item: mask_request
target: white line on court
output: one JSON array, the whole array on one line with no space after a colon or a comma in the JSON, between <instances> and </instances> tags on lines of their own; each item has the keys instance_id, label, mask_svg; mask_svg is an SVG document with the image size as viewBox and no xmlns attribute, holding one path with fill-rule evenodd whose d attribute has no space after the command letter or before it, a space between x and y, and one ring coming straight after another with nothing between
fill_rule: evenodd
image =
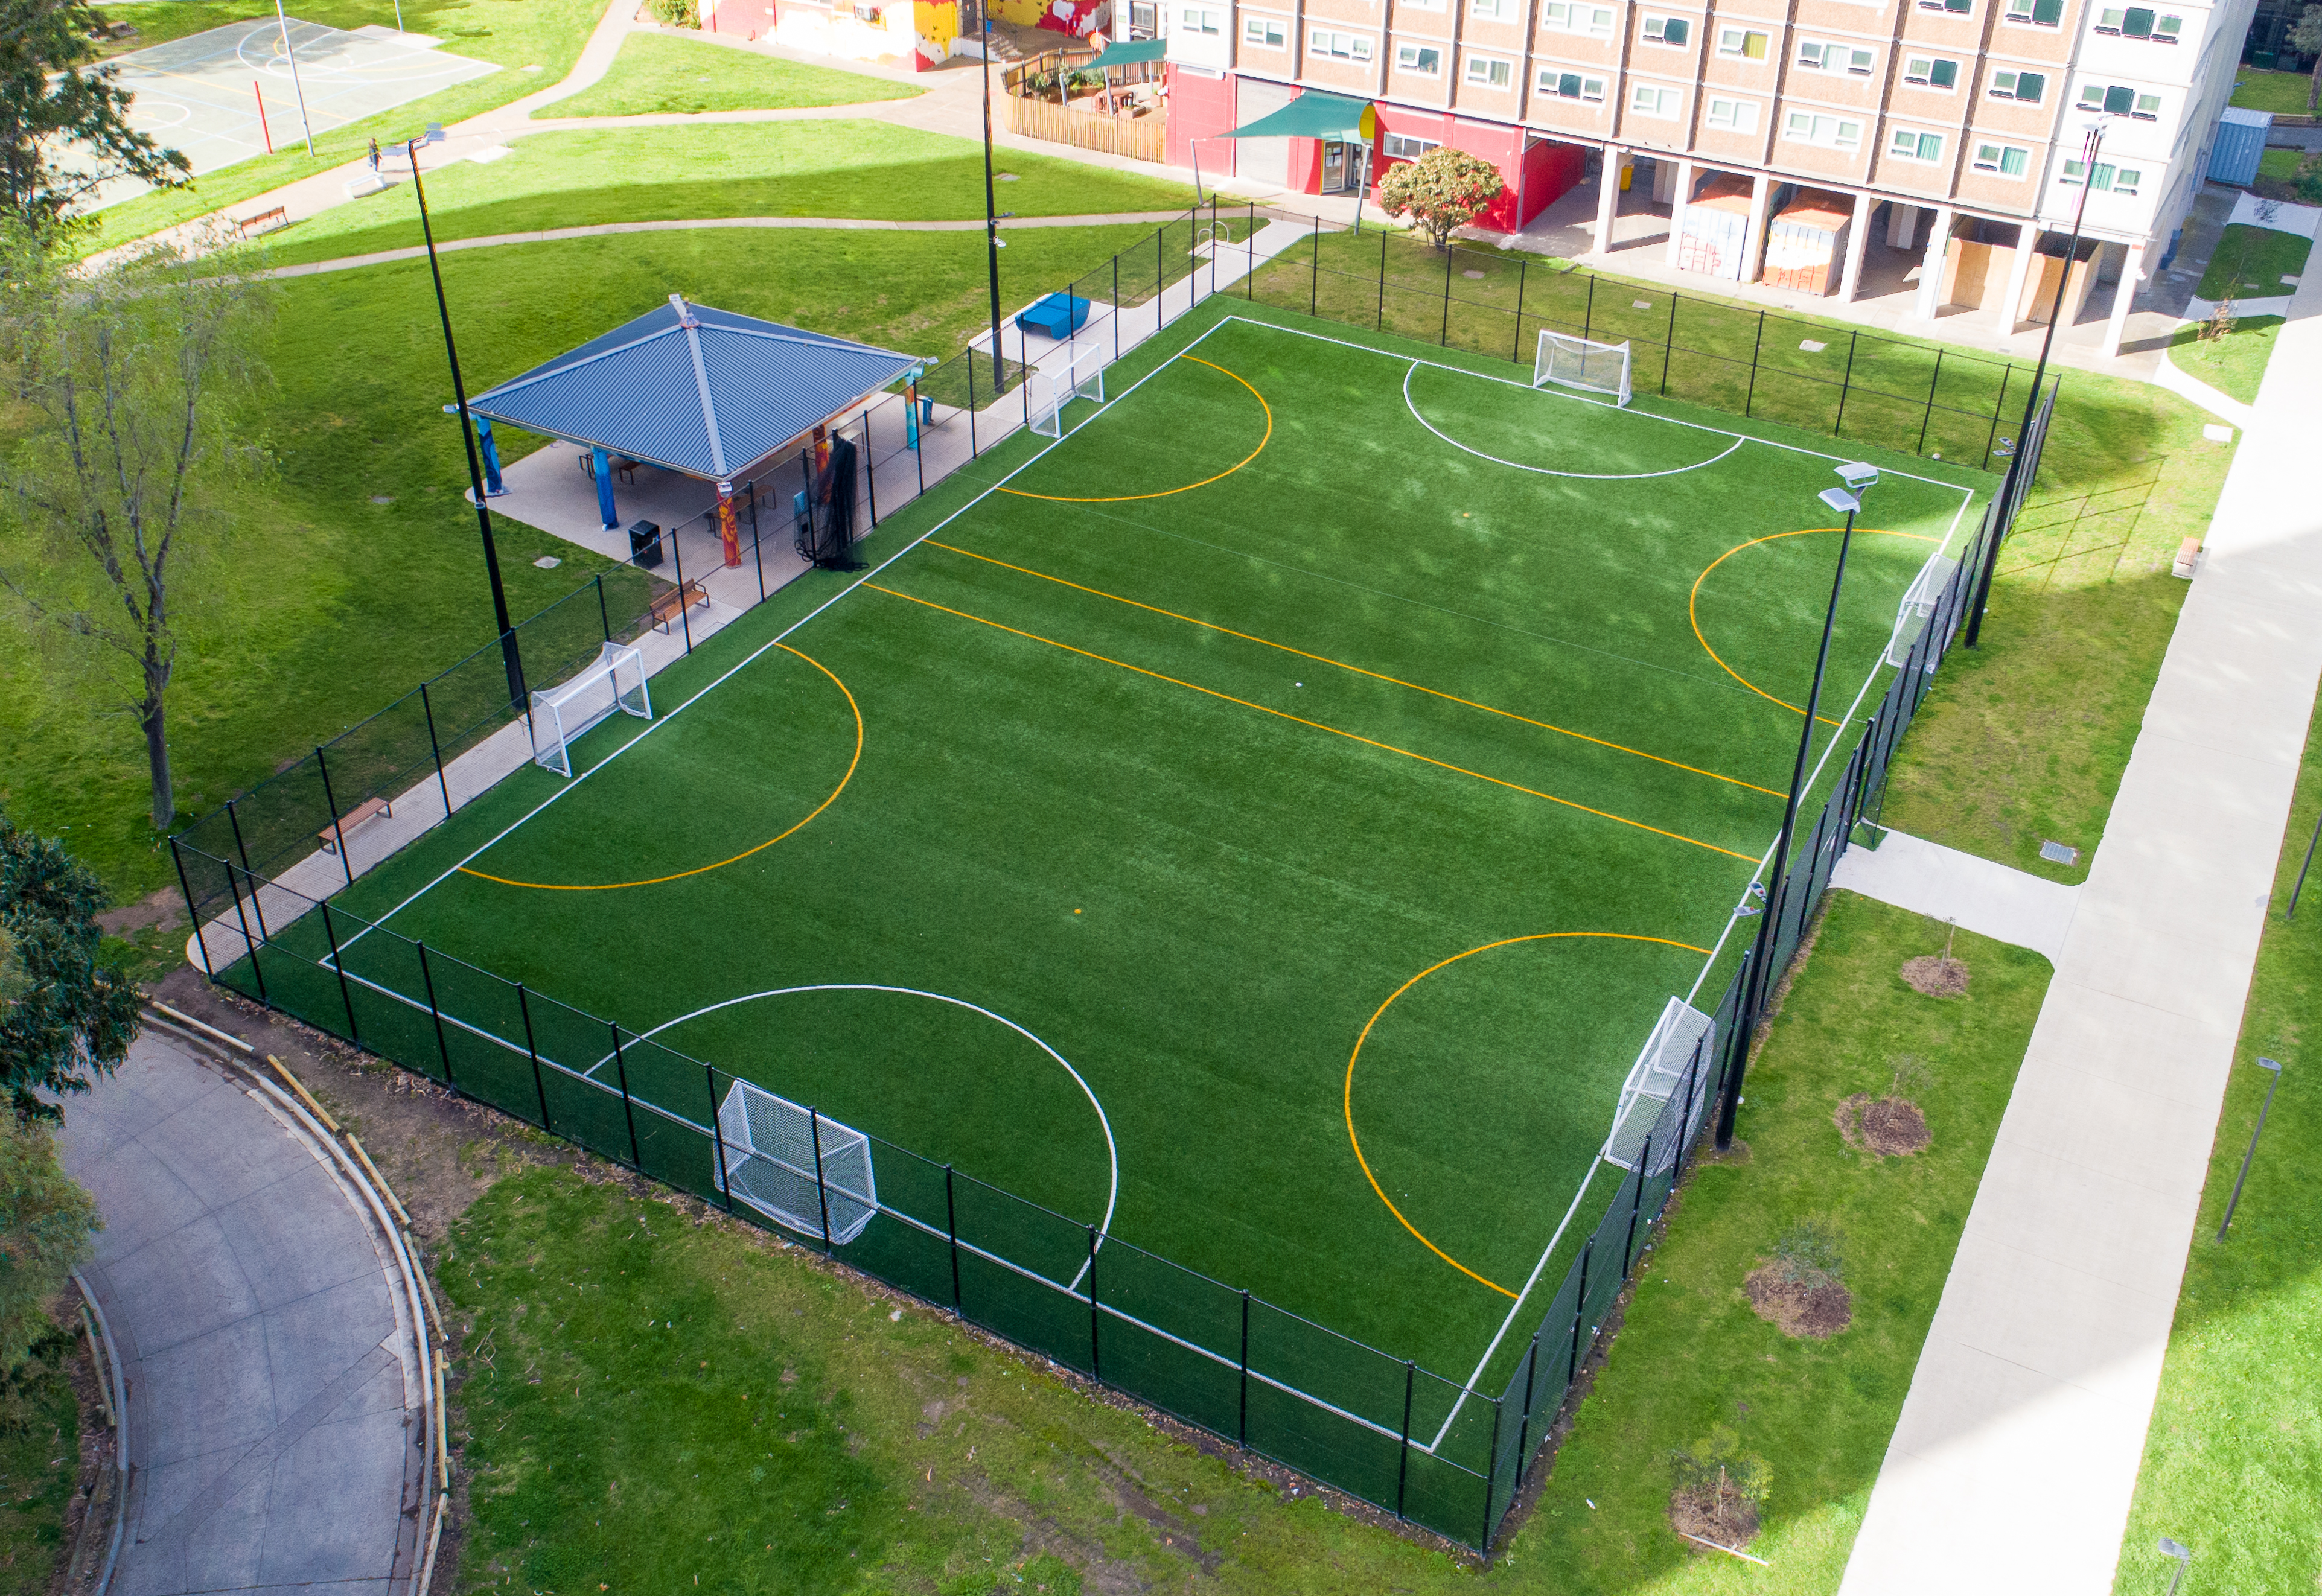
<instances>
[{"instance_id":1,"label":"white line on court","mask_svg":"<svg viewBox=\"0 0 2322 1596\"><path fill-rule=\"evenodd\" d=\"M1662 471L1631 473L1586 473L1560 470L1509 461L1490 455L1454 439L1427 420L1418 407L1411 393L1410 379L1423 363L1413 360L1401 386L1406 406L1414 420L1443 442L1465 452L1495 464L1546 476L1598 481L1630 481L1668 477L1700 470L1718 463L1751 440L1739 436L1723 451L1704 461Z\"/></svg>"}]
</instances>

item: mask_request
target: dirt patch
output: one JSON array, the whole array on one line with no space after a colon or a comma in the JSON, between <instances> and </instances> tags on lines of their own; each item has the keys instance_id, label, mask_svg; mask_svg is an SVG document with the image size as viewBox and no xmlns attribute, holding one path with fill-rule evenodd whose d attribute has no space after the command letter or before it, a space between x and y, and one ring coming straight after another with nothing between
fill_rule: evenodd
<instances>
[{"instance_id":1,"label":"dirt patch","mask_svg":"<svg viewBox=\"0 0 2322 1596\"><path fill-rule=\"evenodd\" d=\"M1668 1511L1669 1524L1679 1535L1735 1549L1744 1549L1759 1532L1760 1525L1756 1504L1731 1491L1723 1491L1681 1489L1672 1493ZM1694 1548L1708 1555L1707 1549L1697 1546Z\"/></svg>"},{"instance_id":2,"label":"dirt patch","mask_svg":"<svg viewBox=\"0 0 2322 1596\"><path fill-rule=\"evenodd\" d=\"M1935 955L1922 955L1905 962L1900 968L1901 978L1917 992L1934 998L1952 998L1966 995L1969 984L1969 969L1963 961Z\"/></svg>"},{"instance_id":3,"label":"dirt patch","mask_svg":"<svg viewBox=\"0 0 2322 1596\"><path fill-rule=\"evenodd\" d=\"M1756 1312L1791 1337L1826 1339L1847 1328L1851 1322L1851 1297L1845 1286L1834 1278L1808 1276L1792 1279L1779 1263L1766 1263L1752 1272L1745 1280L1745 1290Z\"/></svg>"},{"instance_id":4,"label":"dirt patch","mask_svg":"<svg viewBox=\"0 0 2322 1596\"><path fill-rule=\"evenodd\" d=\"M164 888L134 904L123 905L102 912L95 917L98 927L107 935L123 938L140 931L157 928L169 928L186 924L182 897L176 888Z\"/></svg>"},{"instance_id":5,"label":"dirt patch","mask_svg":"<svg viewBox=\"0 0 2322 1596\"><path fill-rule=\"evenodd\" d=\"M1855 1093L1839 1103L1833 1118L1848 1148L1883 1156L1907 1156L1924 1150L1932 1141L1924 1113L1914 1102L1895 1096L1874 1099L1868 1093Z\"/></svg>"}]
</instances>

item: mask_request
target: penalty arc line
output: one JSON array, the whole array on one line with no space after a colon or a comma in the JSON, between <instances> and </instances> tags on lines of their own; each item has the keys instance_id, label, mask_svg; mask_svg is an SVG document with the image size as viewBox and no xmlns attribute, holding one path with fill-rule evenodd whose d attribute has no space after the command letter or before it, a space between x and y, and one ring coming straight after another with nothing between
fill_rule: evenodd
<instances>
[{"instance_id":1,"label":"penalty arc line","mask_svg":"<svg viewBox=\"0 0 2322 1596\"><path fill-rule=\"evenodd\" d=\"M1402 390L1406 406L1414 420L1444 442L1475 457L1507 468L1542 475L1584 480L1608 481L1642 480L1676 475L1715 466L1751 439L1737 434L1728 447L1707 460L1662 471L1632 473L1585 473L1560 470L1504 460L1462 443L1429 422L1420 411L1411 393L1411 378L1424 363L1414 360L1404 376Z\"/></svg>"}]
</instances>

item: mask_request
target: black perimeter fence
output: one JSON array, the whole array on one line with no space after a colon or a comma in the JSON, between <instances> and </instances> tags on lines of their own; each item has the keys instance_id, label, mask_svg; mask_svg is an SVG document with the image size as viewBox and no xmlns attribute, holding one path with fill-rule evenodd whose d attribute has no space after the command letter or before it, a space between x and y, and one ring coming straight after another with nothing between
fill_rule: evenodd
<instances>
[{"instance_id":1,"label":"black perimeter fence","mask_svg":"<svg viewBox=\"0 0 2322 1596\"><path fill-rule=\"evenodd\" d=\"M1102 1384L1466 1546L1487 1552L1572 1385L1760 1024L1766 995L1794 956L1856 822L1877 817L1891 759L2033 481L2056 394L2051 388L2009 477L1847 754L1841 775L1773 891L1747 898L1736 924L1763 916L1633 1161L1527 1336L1500 1390L1472 1389L873 1135L878 1213L852 1241L833 1234L826 1169L802 1169L826 1218L799 1234L844 1263ZM210 980L740 1217L772 1223L733 1192L718 1108L736 1078L724 1071L373 924L274 879L366 798L433 787L454 807L446 763L522 716L497 640L173 839L171 847ZM1422 250L1442 281L1431 302L1439 342L1458 348L1493 316L1520 365L1526 330L1543 324L1599 335L1595 309L1616 285L1475 251L1311 229L1312 259L1275 258L1248 276L1212 241L1236 242L1260 224L1254 210L1239 218L1194 213L1071 287L1129 306L1191 278L1190 310L1221 253L1246 296L1281 306L1298 278L1314 311L1344 286L1346 251L1373 251L1371 326L1409 335L1414 289L1397 281L1398 249ZM1987 459L2014 453L1997 419L2013 369L1987 370L1988 402L1953 409L1949 382L1997 363L1929 350L1928 388L1915 397L1870 388L1862 373L1896 368L1885 349L1864 361L1861 339L1835 382L1769 355L1765 315L1666 296L1658 355L1669 392L1714 404L1738 380L1743 408L1811 425L1797 397L1827 387L1828 432L1876 415L1923 442L1970 419ZM514 629L526 677L553 682L651 625L687 626L684 609L615 607L599 578ZM933 400L882 459L867 419L861 433L861 507L875 524L880 471L922 470L918 429L969 422L995 370L986 352L972 351L881 405ZM738 522L754 561L794 535L805 460L739 489ZM1738 316L1751 326L1754 356L1743 363L1674 342L1674 332ZM1476 280L1468 259L1513 291L1504 306L1453 286ZM1650 372L1630 332L1640 388ZM1006 391L1034 387L1015 366Z\"/></svg>"}]
</instances>

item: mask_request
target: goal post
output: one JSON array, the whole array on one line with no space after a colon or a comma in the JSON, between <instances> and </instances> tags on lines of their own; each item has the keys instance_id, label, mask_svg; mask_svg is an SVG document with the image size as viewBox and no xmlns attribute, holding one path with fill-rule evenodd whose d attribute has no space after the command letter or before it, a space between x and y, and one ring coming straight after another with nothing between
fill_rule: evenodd
<instances>
[{"instance_id":1,"label":"goal post","mask_svg":"<svg viewBox=\"0 0 2322 1596\"><path fill-rule=\"evenodd\" d=\"M864 1133L736 1079L718 1108L718 1128L723 1145L725 1189L733 1199L792 1230L842 1245L855 1241L879 1210L869 1141Z\"/></svg>"},{"instance_id":2,"label":"goal post","mask_svg":"<svg viewBox=\"0 0 2322 1596\"><path fill-rule=\"evenodd\" d=\"M1623 1170L1634 1170L1667 1103L1685 1090L1688 1071L1696 1071L1690 1108L1690 1123L1682 1127L1682 1145L1696 1131L1713 1094L1706 1078L1706 1062L1714 1050L1714 1024L1710 1017L1671 996L1623 1085L1612 1129L1600 1156ZM1674 1148L1656 1147L1653 1155L1656 1171L1667 1168Z\"/></svg>"},{"instance_id":3,"label":"goal post","mask_svg":"<svg viewBox=\"0 0 2322 1596\"><path fill-rule=\"evenodd\" d=\"M1089 398L1101 405L1104 402L1103 370L1108 362L1102 347L1093 344L1074 356L1061 371L1037 368L1028 379L1030 385L1031 429L1036 434L1059 440L1062 436L1065 407L1074 398Z\"/></svg>"},{"instance_id":4,"label":"goal post","mask_svg":"<svg viewBox=\"0 0 2322 1596\"><path fill-rule=\"evenodd\" d=\"M652 714L646 675L639 651L635 646L606 642L594 663L564 683L531 694L530 728L534 762L570 779L572 774L569 745L599 723L619 712L650 721Z\"/></svg>"},{"instance_id":5,"label":"goal post","mask_svg":"<svg viewBox=\"0 0 2322 1596\"><path fill-rule=\"evenodd\" d=\"M1900 603L1884 662L1898 669L1908 662L1910 652L1933 616L1946 588L1961 561L1937 550L1922 567ZM1931 654L1925 669L1932 673L1936 661Z\"/></svg>"},{"instance_id":6,"label":"goal post","mask_svg":"<svg viewBox=\"0 0 2322 1596\"><path fill-rule=\"evenodd\" d=\"M1607 344L1542 329L1539 334L1533 386L1539 388L1551 384L1614 397L1618 406L1626 406L1632 400L1630 343Z\"/></svg>"}]
</instances>

